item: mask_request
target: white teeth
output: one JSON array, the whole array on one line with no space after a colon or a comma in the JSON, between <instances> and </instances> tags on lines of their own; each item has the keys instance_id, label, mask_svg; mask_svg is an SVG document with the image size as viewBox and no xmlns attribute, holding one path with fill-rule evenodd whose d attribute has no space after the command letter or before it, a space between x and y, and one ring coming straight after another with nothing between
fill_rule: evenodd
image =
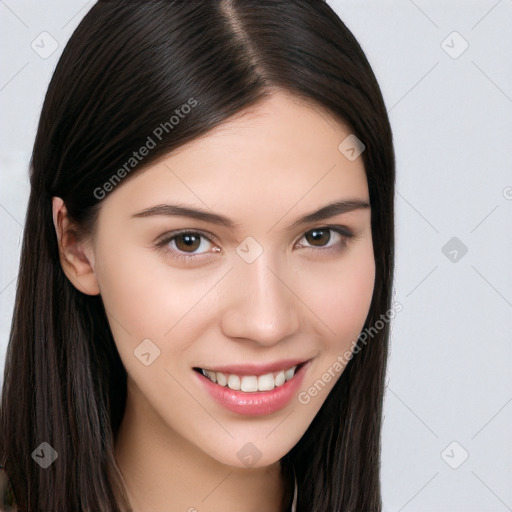
<instances>
[{"instance_id":1,"label":"white teeth","mask_svg":"<svg viewBox=\"0 0 512 512\"><path fill-rule=\"evenodd\" d=\"M275 387L280 386L285 383L286 380L284 371L280 371L276 376L274 380L275 380Z\"/></svg>"},{"instance_id":2,"label":"white teeth","mask_svg":"<svg viewBox=\"0 0 512 512\"><path fill-rule=\"evenodd\" d=\"M267 391L272 390L276 386L274 377L273 373L267 373L269 374L262 375L258 377L257 382L257 387L259 391Z\"/></svg>"},{"instance_id":3,"label":"white teeth","mask_svg":"<svg viewBox=\"0 0 512 512\"><path fill-rule=\"evenodd\" d=\"M215 372L211 371L205 370L205 373L208 378L214 382L217 382L217 380Z\"/></svg>"},{"instance_id":4,"label":"white teeth","mask_svg":"<svg viewBox=\"0 0 512 512\"><path fill-rule=\"evenodd\" d=\"M232 374L228 375L224 373L210 370L202 370L203 375L210 379L213 382L221 386L226 386L233 390L247 392L266 391L270 391L277 387L281 386L294 377L297 366L293 366L285 371L281 371L257 376L239 376Z\"/></svg>"},{"instance_id":5,"label":"white teeth","mask_svg":"<svg viewBox=\"0 0 512 512\"><path fill-rule=\"evenodd\" d=\"M240 389L245 392L254 392L258 390L258 378L255 376L244 376L241 380Z\"/></svg>"},{"instance_id":6,"label":"white teeth","mask_svg":"<svg viewBox=\"0 0 512 512\"><path fill-rule=\"evenodd\" d=\"M285 371L285 377L286 381L290 380L294 375L295 371L297 367L298 366L295 366Z\"/></svg>"},{"instance_id":7,"label":"white teeth","mask_svg":"<svg viewBox=\"0 0 512 512\"><path fill-rule=\"evenodd\" d=\"M230 389L235 390L240 390L240 378L236 375L230 375L227 381L227 384Z\"/></svg>"}]
</instances>

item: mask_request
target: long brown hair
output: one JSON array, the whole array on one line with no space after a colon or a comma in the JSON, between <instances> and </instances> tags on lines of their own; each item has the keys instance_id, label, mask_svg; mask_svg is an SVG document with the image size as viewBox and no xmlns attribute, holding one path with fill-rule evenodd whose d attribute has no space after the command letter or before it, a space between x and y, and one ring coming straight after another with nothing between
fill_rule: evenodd
<instances>
[{"instance_id":1,"label":"long brown hair","mask_svg":"<svg viewBox=\"0 0 512 512\"><path fill-rule=\"evenodd\" d=\"M379 86L360 45L329 5L321 0L103 0L95 4L72 35L58 63L44 101L30 166L31 189L24 231L14 312L6 359L0 416L0 460L9 474L20 512L109 512L129 510L113 450L124 409L126 394L126 374L112 337L101 297L81 294L66 277L60 264L50 198L62 197L70 216L86 235L92 231L102 201L97 192L163 122L166 127L154 149L129 173L133 177L139 170L280 89L327 110L347 126L365 144L363 155L372 211L371 223L376 267L374 294L364 328L372 327L390 307L394 260L394 199L395 167L391 128ZM304 436L282 461L295 469L299 489L298 512L381 512L380 437L389 330L387 324L352 358ZM32 452L45 441L58 453L58 459L45 470L33 460ZM193 98L198 102L173 128L165 124L179 107Z\"/></svg>"}]
</instances>

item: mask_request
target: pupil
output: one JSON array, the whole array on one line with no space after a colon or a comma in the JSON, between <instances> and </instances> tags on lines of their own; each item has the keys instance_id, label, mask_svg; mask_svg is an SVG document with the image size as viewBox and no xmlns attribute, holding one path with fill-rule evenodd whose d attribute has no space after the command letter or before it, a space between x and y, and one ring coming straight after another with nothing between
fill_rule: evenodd
<instances>
[{"instance_id":1,"label":"pupil","mask_svg":"<svg viewBox=\"0 0 512 512\"><path fill-rule=\"evenodd\" d=\"M181 239L184 243L185 250L186 249L193 249L193 250L197 249L199 237L192 235L186 234L182 234L184 235L179 235L176 241L178 247L181 251L182 248L179 247L179 242ZM194 248L194 244L195 242L196 246Z\"/></svg>"},{"instance_id":2,"label":"pupil","mask_svg":"<svg viewBox=\"0 0 512 512\"><path fill-rule=\"evenodd\" d=\"M308 243L315 245L315 244L311 242L322 242L322 237L323 235L325 239L323 244L321 243L318 245L323 245L329 242L330 238L330 235L328 230L323 229L321 230L314 230L310 232L307 236L311 235L312 240L308 239ZM325 237L325 234L327 234L327 237Z\"/></svg>"}]
</instances>

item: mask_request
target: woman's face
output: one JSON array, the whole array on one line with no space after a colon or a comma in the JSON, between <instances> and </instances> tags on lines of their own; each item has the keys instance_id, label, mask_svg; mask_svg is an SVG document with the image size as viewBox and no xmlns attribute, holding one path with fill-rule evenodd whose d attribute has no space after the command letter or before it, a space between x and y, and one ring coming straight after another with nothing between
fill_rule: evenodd
<instances>
[{"instance_id":1,"label":"woman's face","mask_svg":"<svg viewBox=\"0 0 512 512\"><path fill-rule=\"evenodd\" d=\"M370 202L363 161L338 147L351 133L324 113L278 92L245 116L234 118L121 184L103 200L91 249L94 271L118 350L128 374L128 392L135 409L148 429L148 436L154 432L185 441L217 460L233 466L261 466L274 463L299 442L348 362L344 352L350 351L365 322L373 293L375 272L369 207L359 207L346 212L333 208L324 215L311 215L342 201ZM178 208L204 212L193 216ZM140 215L158 206L158 210ZM208 378L199 369L208 370Z\"/></svg>"}]
</instances>

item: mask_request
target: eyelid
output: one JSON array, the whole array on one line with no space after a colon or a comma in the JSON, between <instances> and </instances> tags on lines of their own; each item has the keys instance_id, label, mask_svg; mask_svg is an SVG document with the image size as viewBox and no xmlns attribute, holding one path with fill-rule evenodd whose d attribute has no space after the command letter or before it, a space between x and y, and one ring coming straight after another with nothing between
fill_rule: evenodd
<instances>
[{"instance_id":1,"label":"eyelid","mask_svg":"<svg viewBox=\"0 0 512 512\"><path fill-rule=\"evenodd\" d=\"M178 251L174 249L170 250L165 250L165 248L173 239L181 234L194 234L199 235L211 243L218 241L217 237L211 233L199 229L191 228L185 228L168 232L157 238L153 245L158 249L171 253L173 257L190 261L207 255L209 253L189 253ZM314 252L333 252L337 250L341 250L346 244L348 240L356 238L356 236L352 230L345 226L341 225L323 225L313 227L302 232L301 237L297 240L301 240L309 233L316 230L324 230L333 231L342 237L342 241L334 245L324 247L306 246L302 246L303 248L317 250Z\"/></svg>"},{"instance_id":2,"label":"eyelid","mask_svg":"<svg viewBox=\"0 0 512 512\"><path fill-rule=\"evenodd\" d=\"M157 238L153 245L158 249L168 253L172 253L172 257L189 261L206 255L207 253L187 253L175 250L175 249L166 249L166 247L173 239L182 234L194 234L199 235L211 243L213 243L219 239L211 233L198 229L189 228L191 229L184 228L168 232Z\"/></svg>"},{"instance_id":3,"label":"eyelid","mask_svg":"<svg viewBox=\"0 0 512 512\"><path fill-rule=\"evenodd\" d=\"M155 240L155 244L161 243L165 242L166 243L175 237L181 234L198 234L202 236L210 241L219 241L218 237L211 233L200 229L192 228L184 228L180 229L174 230L167 232L160 236Z\"/></svg>"},{"instance_id":4,"label":"eyelid","mask_svg":"<svg viewBox=\"0 0 512 512\"><path fill-rule=\"evenodd\" d=\"M339 225L334 225L324 225L311 228L305 231L301 238L304 238L306 234L316 230L320 231L324 230L333 231L341 237L341 241L333 245L323 247L307 246L303 246L304 248L313 250L316 255L320 255L324 253L328 253L333 254L342 251L346 247L349 240L352 240L357 238L356 234L352 230L345 226Z\"/></svg>"}]
</instances>

